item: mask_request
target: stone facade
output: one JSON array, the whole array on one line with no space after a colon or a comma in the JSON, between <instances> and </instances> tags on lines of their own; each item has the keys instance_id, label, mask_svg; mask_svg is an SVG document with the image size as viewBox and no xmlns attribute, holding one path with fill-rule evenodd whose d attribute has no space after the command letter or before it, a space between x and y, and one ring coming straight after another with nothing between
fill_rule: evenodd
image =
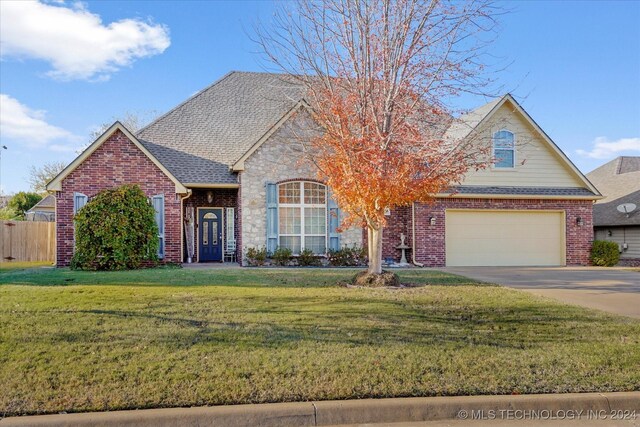
<instances>
[{"instance_id":1,"label":"stone facade","mask_svg":"<svg viewBox=\"0 0 640 427\"><path fill-rule=\"evenodd\" d=\"M245 170L240 173L241 189L241 199L240 206L242 230L241 238L243 250L252 247L262 247L266 245L266 184L297 180L305 180L316 181L318 176L317 169L310 162L306 161L303 152L303 146L299 143L300 139L299 131L302 127L298 121L305 121L300 117L294 117L287 122L256 150L245 162ZM358 228L351 228L341 233L340 245L362 245L362 231Z\"/></svg>"},{"instance_id":2,"label":"stone facade","mask_svg":"<svg viewBox=\"0 0 640 427\"><path fill-rule=\"evenodd\" d=\"M441 267L446 265L445 232L445 209L452 209L549 210L564 210L566 217L566 265L589 265L589 253L593 239L592 200L551 200L493 199L449 198L451 199L438 199L431 204L416 204L415 208L416 232L415 241L417 249L416 254L416 260L428 267ZM383 258L392 258L397 262L400 257L400 251L394 248L400 243L400 232L407 234L407 242L411 244L411 206L393 209L387 227L383 233ZM581 218L582 224L578 225L576 221L577 216ZM430 221L431 217L435 218L435 224L431 225Z\"/></svg>"},{"instance_id":3,"label":"stone facade","mask_svg":"<svg viewBox=\"0 0 640 427\"><path fill-rule=\"evenodd\" d=\"M73 198L75 192L83 193L90 198L102 190L126 184L138 184L148 197L160 194L165 195L165 255L164 262L181 262L181 241L180 198L175 192L175 184L119 130L112 135L72 172L62 182L62 191L57 191L56 200L57 266L68 266L73 255L74 241L73 208Z\"/></svg>"}]
</instances>

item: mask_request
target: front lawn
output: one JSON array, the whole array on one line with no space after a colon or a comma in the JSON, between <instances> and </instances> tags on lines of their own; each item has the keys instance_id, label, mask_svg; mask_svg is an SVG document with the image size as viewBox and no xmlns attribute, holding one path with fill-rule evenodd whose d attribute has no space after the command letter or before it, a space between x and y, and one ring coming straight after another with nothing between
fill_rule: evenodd
<instances>
[{"instance_id":1,"label":"front lawn","mask_svg":"<svg viewBox=\"0 0 640 427\"><path fill-rule=\"evenodd\" d=\"M429 285L402 290L341 288L334 284L353 275L355 270L325 269L158 269L128 272L99 273L37 268L0 271L0 415L242 403L377 397L640 390L640 322L545 300L516 290L474 283L467 279L427 270L401 271L401 281Z\"/></svg>"}]
</instances>

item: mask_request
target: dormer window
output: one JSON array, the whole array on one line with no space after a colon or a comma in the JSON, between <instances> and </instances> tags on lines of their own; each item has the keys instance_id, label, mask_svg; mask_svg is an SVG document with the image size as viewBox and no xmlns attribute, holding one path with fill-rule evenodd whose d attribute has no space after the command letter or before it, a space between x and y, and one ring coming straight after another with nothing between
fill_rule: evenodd
<instances>
[{"instance_id":1,"label":"dormer window","mask_svg":"<svg viewBox=\"0 0 640 427\"><path fill-rule=\"evenodd\" d=\"M507 130L501 130L493 134L493 144L495 161L494 166L496 168L515 168L515 137L513 133Z\"/></svg>"}]
</instances>

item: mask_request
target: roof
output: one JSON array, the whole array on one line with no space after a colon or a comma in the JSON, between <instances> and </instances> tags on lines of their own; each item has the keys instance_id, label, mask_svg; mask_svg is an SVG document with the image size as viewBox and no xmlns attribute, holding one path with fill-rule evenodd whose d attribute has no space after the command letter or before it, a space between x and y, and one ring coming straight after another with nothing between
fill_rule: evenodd
<instances>
[{"instance_id":1,"label":"roof","mask_svg":"<svg viewBox=\"0 0 640 427\"><path fill-rule=\"evenodd\" d=\"M524 196L530 196L561 197L565 196L574 197L584 197L589 199L593 198L594 193L586 188L574 187L520 187L498 186L456 186L451 189L454 194L465 195L469 194L478 195L501 195Z\"/></svg>"},{"instance_id":2,"label":"roof","mask_svg":"<svg viewBox=\"0 0 640 427\"><path fill-rule=\"evenodd\" d=\"M55 210L56 201L55 196L51 195L48 195L45 197L33 206L28 212L35 211L39 209L37 208L42 208L49 209L54 208Z\"/></svg>"},{"instance_id":3,"label":"roof","mask_svg":"<svg viewBox=\"0 0 640 427\"><path fill-rule=\"evenodd\" d=\"M640 226L640 190L637 190L622 197L608 202L595 204L593 210L594 222L594 226ZM627 215L618 211L617 207L624 203L634 203L637 207L634 211Z\"/></svg>"},{"instance_id":4,"label":"roof","mask_svg":"<svg viewBox=\"0 0 640 427\"><path fill-rule=\"evenodd\" d=\"M175 184L175 191L178 193L186 193L187 189L142 143L123 125L118 120L112 125L54 178L47 184L46 189L50 191L62 191L62 181L79 166L108 139L112 135L117 132L121 132L153 163Z\"/></svg>"},{"instance_id":5,"label":"roof","mask_svg":"<svg viewBox=\"0 0 640 427\"><path fill-rule=\"evenodd\" d=\"M607 203L613 200L620 199L640 189L640 156L620 156L588 173L587 178L597 187L604 197L604 198L597 203Z\"/></svg>"},{"instance_id":6,"label":"roof","mask_svg":"<svg viewBox=\"0 0 640 427\"><path fill-rule=\"evenodd\" d=\"M234 71L198 93L159 118L138 132L137 136L145 147L157 158L183 183L219 183L228 184L237 183L237 176L229 169L240 158L293 108L298 104L302 96L302 88L285 75Z\"/></svg>"}]
</instances>

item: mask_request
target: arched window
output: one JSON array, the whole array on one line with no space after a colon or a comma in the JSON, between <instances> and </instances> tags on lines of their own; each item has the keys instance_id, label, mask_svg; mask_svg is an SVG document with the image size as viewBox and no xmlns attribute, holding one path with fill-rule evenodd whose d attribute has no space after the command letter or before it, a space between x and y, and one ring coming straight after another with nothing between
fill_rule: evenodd
<instances>
[{"instance_id":1,"label":"arched window","mask_svg":"<svg viewBox=\"0 0 640 427\"><path fill-rule=\"evenodd\" d=\"M515 134L507 130L503 129L493 134L493 143L495 163L494 168L515 168Z\"/></svg>"},{"instance_id":2,"label":"arched window","mask_svg":"<svg viewBox=\"0 0 640 427\"><path fill-rule=\"evenodd\" d=\"M316 254L325 254L327 241L327 190L325 185L312 182L297 181L278 184L278 245L292 250L293 254L298 254L304 249L310 249Z\"/></svg>"}]
</instances>

